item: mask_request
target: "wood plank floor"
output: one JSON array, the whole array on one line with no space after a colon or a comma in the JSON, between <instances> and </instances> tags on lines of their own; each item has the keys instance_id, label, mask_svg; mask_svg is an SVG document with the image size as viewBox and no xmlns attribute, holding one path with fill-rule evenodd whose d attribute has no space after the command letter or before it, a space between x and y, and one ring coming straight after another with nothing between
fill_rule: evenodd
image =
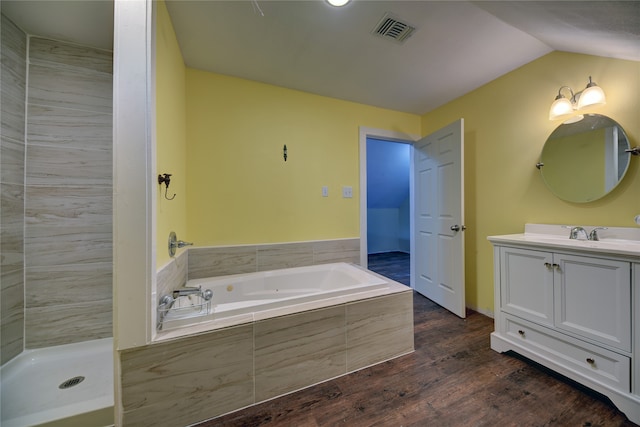
<instances>
[{"instance_id":1,"label":"wood plank floor","mask_svg":"<svg viewBox=\"0 0 640 427\"><path fill-rule=\"evenodd\" d=\"M493 328L493 320L470 310L466 319L461 319L414 292L415 334L415 352L322 384L200 424L199 427L240 426L294 426L298 427L331 426L367 427L374 426L635 426L624 415L602 397L519 357L493 352L489 346L489 335Z\"/></svg>"},{"instance_id":2,"label":"wood plank floor","mask_svg":"<svg viewBox=\"0 0 640 427\"><path fill-rule=\"evenodd\" d=\"M410 286L410 256L408 253L400 252L384 252L386 253L368 254L368 269L383 275L405 285Z\"/></svg>"}]
</instances>

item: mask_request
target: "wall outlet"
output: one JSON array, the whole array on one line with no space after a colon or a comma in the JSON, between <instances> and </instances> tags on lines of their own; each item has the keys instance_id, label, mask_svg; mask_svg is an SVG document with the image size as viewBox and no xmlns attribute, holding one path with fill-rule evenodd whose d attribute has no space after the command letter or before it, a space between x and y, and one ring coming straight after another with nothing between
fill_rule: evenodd
<instances>
[{"instance_id":1,"label":"wall outlet","mask_svg":"<svg viewBox=\"0 0 640 427\"><path fill-rule=\"evenodd\" d=\"M353 190L351 186L343 186L342 189L343 198L352 198L353 196Z\"/></svg>"},{"instance_id":2,"label":"wall outlet","mask_svg":"<svg viewBox=\"0 0 640 427\"><path fill-rule=\"evenodd\" d=\"M322 197L328 197L328 188L327 186L323 186L322 189Z\"/></svg>"}]
</instances>

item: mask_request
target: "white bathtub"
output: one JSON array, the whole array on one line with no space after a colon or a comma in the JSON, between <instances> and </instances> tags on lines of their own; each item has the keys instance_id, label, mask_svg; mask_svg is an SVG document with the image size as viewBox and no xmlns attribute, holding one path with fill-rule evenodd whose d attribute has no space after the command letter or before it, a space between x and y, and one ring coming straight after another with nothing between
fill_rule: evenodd
<instances>
[{"instance_id":1,"label":"white bathtub","mask_svg":"<svg viewBox=\"0 0 640 427\"><path fill-rule=\"evenodd\" d=\"M357 266L345 263L327 264L244 274L189 280L185 286L213 290L213 296L209 310L192 317L185 316L181 313L168 313L163 322L163 331L210 321L240 316L251 316L250 320L259 320L259 313L272 312L277 309L297 307L301 310L317 308L328 305L381 295L389 286L390 281ZM292 309L287 312L294 312L299 310ZM287 313L281 311L275 315Z\"/></svg>"},{"instance_id":2,"label":"white bathtub","mask_svg":"<svg viewBox=\"0 0 640 427\"><path fill-rule=\"evenodd\" d=\"M6 427L16 427L44 425L77 426L104 426L113 424L113 340L109 338L25 351L1 367L1 426ZM85 378L77 384L64 389L58 388L62 383L80 376Z\"/></svg>"}]
</instances>

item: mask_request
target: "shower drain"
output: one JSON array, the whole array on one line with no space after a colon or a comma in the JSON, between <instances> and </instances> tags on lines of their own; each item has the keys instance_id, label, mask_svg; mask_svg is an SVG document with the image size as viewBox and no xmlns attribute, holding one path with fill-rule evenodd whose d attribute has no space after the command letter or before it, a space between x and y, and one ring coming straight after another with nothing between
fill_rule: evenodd
<instances>
[{"instance_id":1,"label":"shower drain","mask_svg":"<svg viewBox=\"0 0 640 427\"><path fill-rule=\"evenodd\" d=\"M59 385L59 389L67 389L77 385L84 381L85 377L83 376L76 376L65 381Z\"/></svg>"}]
</instances>

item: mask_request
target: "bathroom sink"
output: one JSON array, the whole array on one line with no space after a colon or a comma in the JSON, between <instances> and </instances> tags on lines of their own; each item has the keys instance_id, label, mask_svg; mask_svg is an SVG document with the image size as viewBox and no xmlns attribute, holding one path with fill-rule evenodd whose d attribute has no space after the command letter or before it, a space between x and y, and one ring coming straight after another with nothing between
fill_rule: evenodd
<instances>
[{"instance_id":1,"label":"bathroom sink","mask_svg":"<svg viewBox=\"0 0 640 427\"><path fill-rule=\"evenodd\" d=\"M490 236L489 240L497 242L510 243L521 243L544 247L573 249L577 249L594 252L618 253L623 255L640 256L640 229L636 228L609 227L599 230L599 240L569 239L569 233L570 227L565 225L525 224L525 233L499 236ZM585 226L586 231L593 230L594 226Z\"/></svg>"}]
</instances>

